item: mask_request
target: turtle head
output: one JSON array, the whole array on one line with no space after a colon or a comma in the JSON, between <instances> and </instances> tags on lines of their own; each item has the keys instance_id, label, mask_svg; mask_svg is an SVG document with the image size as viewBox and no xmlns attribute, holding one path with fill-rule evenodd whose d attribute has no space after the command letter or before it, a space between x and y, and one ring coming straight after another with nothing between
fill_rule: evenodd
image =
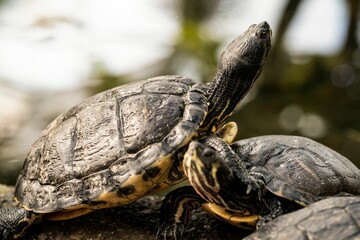
<instances>
[{"instance_id":1,"label":"turtle head","mask_svg":"<svg viewBox=\"0 0 360 240\"><path fill-rule=\"evenodd\" d=\"M271 39L272 31L268 23L265 21L258 24L253 24L243 33L234 40L232 42L225 50L222 55L220 59L219 64L223 64L226 66L230 60L231 65L237 66L235 65L245 66L247 65L251 68L255 68L252 66L262 66L266 61L269 51L271 47Z\"/></svg>"},{"instance_id":2,"label":"turtle head","mask_svg":"<svg viewBox=\"0 0 360 240\"><path fill-rule=\"evenodd\" d=\"M268 56L269 51L271 47L271 39L272 31L268 23L264 21L258 24L251 25L246 31L232 41L227 47L221 55L218 64L216 73L210 89L207 95L209 102L209 111L201 127L202 131L214 133L234 111L241 100L248 92L257 78L260 74Z\"/></svg>"},{"instance_id":3,"label":"turtle head","mask_svg":"<svg viewBox=\"0 0 360 240\"><path fill-rule=\"evenodd\" d=\"M183 167L185 172L191 184L195 189L200 196L208 202L214 203L218 205L226 205L225 200L219 195L220 191L223 191L229 181L232 181L232 171L221 159L218 153L214 149L203 144L202 143L193 141L191 142L187 151L184 156Z\"/></svg>"},{"instance_id":4,"label":"turtle head","mask_svg":"<svg viewBox=\"0 0 360 240\"><path fill-rule=\"evenodd\" d=\"M239 163L240 159L226 142L219 138L215 137L209 137L202 143L194 141L190 143L187 151L184 156L183 167L184 171L187 176L189 181L198 194L207 202L201 206L208 212L221 219L239 227L247 229L253 229L259 218L254 212L254 193L249 186L249 182L246 178L246 171Z\"/></svg>"}]
</instances>

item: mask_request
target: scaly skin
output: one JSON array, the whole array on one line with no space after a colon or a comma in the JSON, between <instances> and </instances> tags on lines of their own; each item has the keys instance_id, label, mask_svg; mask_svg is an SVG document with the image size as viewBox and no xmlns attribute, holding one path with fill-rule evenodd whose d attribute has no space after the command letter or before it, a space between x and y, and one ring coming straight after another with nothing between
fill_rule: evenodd
<instances>
[{"instance_id":1,"label":"scaly skin","mask_svg":"<svg viewBox=\"0 0 360 240\"><path fill-rule=\"evenodd\" d=\"M23 232L33 221L37 219L40 215L26 210L19 206L17 206L13 208L8 208L0 209L0 235L4 240L16 238L20 236Z\"/></svg>"}]
</instances>

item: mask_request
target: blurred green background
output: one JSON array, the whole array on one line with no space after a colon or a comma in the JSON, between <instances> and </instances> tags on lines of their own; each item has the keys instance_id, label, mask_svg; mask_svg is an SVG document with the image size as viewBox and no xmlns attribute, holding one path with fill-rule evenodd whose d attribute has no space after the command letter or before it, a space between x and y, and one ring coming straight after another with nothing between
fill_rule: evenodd
<instances>
[{"instance_id":1,"label":"blurred green background","mask_svg":"<svg viewBox=\"0 0 360 240\"><path fill-rule=\"evenodd\" d=\"M159 75L178 74L190 77L200 82L212 81L218 56L227 44L250 25L267 20L273 29L273 47L264 71L252 90L231 119L239 124L238 139L269 134L287 134L307 136L328 146L346 156L360 167L360 49L359 0L256 0L252 1L220 0L135 0L128 3L114 0L82 0L26 0L10 1L2 0L0 6L0 183L14 184L30 145L39 135L42 129L54 118L88 96L115 86Z\"/></svg>"}]
</instances>

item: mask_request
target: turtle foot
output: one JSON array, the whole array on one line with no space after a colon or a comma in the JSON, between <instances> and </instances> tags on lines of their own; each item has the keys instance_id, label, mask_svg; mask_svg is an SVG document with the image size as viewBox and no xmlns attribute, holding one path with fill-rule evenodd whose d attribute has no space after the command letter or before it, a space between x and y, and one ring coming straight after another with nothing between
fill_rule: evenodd
<instances>
[{"instance_id":1,"label":"turtle foot","mask_svg":"<svg viewBox=\"0 0 360 240\"><path fill-rule=\"evenodd\" d=\"M168 224L164 223L159 226L156 236L158 240L162 239L167 240L171 239L172 240L181 240L183 237L184 232L186 231L187 227L186 225L180 223L176 223Z\"/></svg>"},{"instance_id":2,"label":"turtle foot","mask_svg":"<svg viewBox=\"0 0 360 240\"><path fill-rule=\"evenodd\" d=\"M167 194L161 205L160 213L159 226L157 234L157 238L168 239L173 239L178 240L182 239L183 235L187 228L189 221L189 217L191 210L199 208L204 201L201 198L191 186L185 186L176 189L171 192Z\"/></svg>"},{"instance_id":3,"label":"turtle foot","mask_svg":"<svg viewBox=\"0 0 360 240\"><path fill-rule=\"evenodd\" d=\"M260 173L255 171L251 171L250 169L248 176L248 186L246 192L246 194L251 194L249 193L254 192L256 195L257 199L259 202L262 201L266 193L266 189L264 176Z\"/></svg>"},{"instance_id":4,"label":"turtle foot","mask_svg":"<svg viewBox=\"0 0 360 240\"><path fill-rule=\"evenodd\" d=\"M20 237L24 231L34 220L39 215L37 215L32 212L28 211L23 208L17 206L13 208L8 208L0 209L0 239L8 240L9 239L14 239Z\"/></svg>"}]
</instances>

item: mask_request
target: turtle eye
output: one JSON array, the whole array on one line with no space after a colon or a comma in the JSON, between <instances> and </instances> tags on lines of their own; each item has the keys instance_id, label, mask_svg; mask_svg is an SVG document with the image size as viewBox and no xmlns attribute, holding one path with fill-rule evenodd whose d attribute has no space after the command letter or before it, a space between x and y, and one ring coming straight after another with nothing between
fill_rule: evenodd
<instances>
[{"instance_id":1,"label":"turtle eye","mask_svg":"<svg viewBox=\"0 0 360 240\"><path fill-rule=\"evenodd\" d=\"M215 157L215 152L213 150L209 149L204 149L203 154L204 157L208 159L210 158L210 159Z\"/></svg>"},{"instance_id":2,"label":"turtle eye","mask_svg":"<svg viewBox=\"0 0 360 240\"><path fill-rule=\"evenodd\" d=\"M256 34L257 36L263 39L267 37L268 35L268 30L267 30L263 28L262 28L258 30Z\"/></svg>"}]
</instances>

